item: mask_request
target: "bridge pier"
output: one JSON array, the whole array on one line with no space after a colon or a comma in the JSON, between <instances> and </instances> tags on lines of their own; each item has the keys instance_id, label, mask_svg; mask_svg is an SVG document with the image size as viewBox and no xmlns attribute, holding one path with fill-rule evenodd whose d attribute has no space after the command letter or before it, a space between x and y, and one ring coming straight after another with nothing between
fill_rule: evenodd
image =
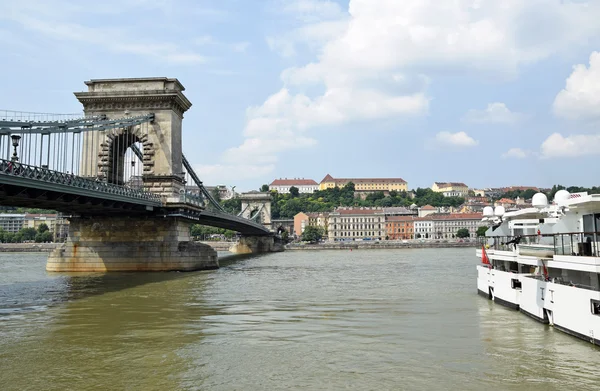
<instances>
[{"instance_id":1,"label":"bridge pier","mask_svg":"<svg viewBox=\"0 0 600 391\"><path fill-rule=\"evenodd\" d=\"M239 241L230 247L229 251L235 254L254 254L272 252L280 252L284 251L283 243L278 240L273 236L244 236L239 239Z\"/></svg>"},{"instance_id":2,"label":"bridge pier","mask_svg":"<svg viewBox=\"0 0 600 391\"><path fill-rule=\"evenodd\" d=\"M71 218L67 242L49 255L46 270L53 272L99 272L122 271L187 271L218 268L217 252L209 246L191 241L189 234L190 222L179 218L161 217L114 217Z\"/></svg>"}]
</instances>

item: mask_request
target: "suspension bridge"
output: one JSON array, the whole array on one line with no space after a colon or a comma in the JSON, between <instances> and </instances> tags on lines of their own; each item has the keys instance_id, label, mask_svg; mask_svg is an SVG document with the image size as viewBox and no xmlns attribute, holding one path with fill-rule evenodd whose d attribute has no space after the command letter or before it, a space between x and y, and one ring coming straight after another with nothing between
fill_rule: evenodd
<instances>
[{"instance_id":1,"label":"suspension bridge","mask_svg":"<svg viewBox=\"0 0 600 391\"><path fill-rule=\"evenodd\" d=\"M139 78L135 79L103 79L87 81L88 91L74 93L83 106L83 114L69 115L0 111L0 205L52 209L69 216L70 225L67 243L49 256L47 269L53 271L170 270L188 270L217 267L216 253L207 246L192 242L189 237L189 226L195 223L233 230L243 235L239 245L243 252L275 251L279 249L270 230L257 220L263 208L245 207L259 212L236 215L227 213L206 188L182 151L182 129L183 115L191 106L179 81L168 78ZM193 192L188 184L195 185Z\"/></svg>"}]
</instances>

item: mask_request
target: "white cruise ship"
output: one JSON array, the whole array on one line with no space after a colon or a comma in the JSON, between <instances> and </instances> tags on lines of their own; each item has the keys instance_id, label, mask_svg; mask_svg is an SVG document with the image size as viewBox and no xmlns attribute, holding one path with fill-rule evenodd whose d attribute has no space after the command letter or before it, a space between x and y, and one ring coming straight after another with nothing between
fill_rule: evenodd
<instances>
[{"instance_id":1,"label":"white cruise ship","mask_svg":"<svg viewBox=\"0 0 600 391\"><path fill-rule=\"evenodd\" d=\"M482 261L477 267L478 272L477 287L480 294L501 304L518 310L534 319L553 326L562 331L600 346L600 194L590 195L583 193L569 194L565 189L556 193L553 204L548 204L545 194L539 193L533 197L531 208L508 212L501 207L484 209L484 219L490 226L486 234L486 245L475 252Z\"/></svg>"}]
</instances>

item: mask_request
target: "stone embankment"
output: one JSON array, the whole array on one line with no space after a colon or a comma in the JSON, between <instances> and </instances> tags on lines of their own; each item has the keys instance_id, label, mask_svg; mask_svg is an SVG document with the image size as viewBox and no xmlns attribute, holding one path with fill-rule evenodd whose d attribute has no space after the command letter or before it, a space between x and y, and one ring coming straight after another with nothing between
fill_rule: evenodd
<instances>
[{"instance_id":1,"label":"stone embankment","mask_svg":"<svg viewBox=\"0 0 600 391\"><path fill-rule=\"evenodd\" d=\"M0 252L51 252L63 243L0 243Z\"/></svg>"},{"instance_id":2,"label":"stone embankment","mask_svg":"<svg viewBox=\"0 0 600 391\"><path fill-rule=\"evenodd\" d=\"M402 242L394 241L364 241L362 242L329 242L316 244L292 243L285 246L285 250L338 250L361 249L396 249L419 248L453 248L476 247L479 245L475 242L455 242L433 241L423 241L425 242L415 241Z\"/></svg>"},{"instance_id":3,"label":"stone embankment","mask_svg":"<svg viewBox=\"0 0 600 391\"><path fill-rule=\"evenodd\" d=\"M199 243L205 244L211 246L214 250L219 251L228 251L232 245L233 245L237 242L229 241L200 241Z\"/></svg>"}]
</instances>

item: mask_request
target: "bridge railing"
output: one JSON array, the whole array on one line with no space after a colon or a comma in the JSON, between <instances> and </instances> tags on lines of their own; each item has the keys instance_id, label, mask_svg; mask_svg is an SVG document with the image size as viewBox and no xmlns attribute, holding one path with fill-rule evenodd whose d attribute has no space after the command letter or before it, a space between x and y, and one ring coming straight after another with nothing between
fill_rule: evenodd
<instances>
[{"instance_id":1,"label":"bridge railing","mask_svg":"<svg viewBox=\"0 0 600 391\"><path fill-rule=\"evenodd\" d=\"M184 204L188 204L200 207L204 207L205 205L205 201L203 197L199 195L189 192L185 191L180 193L180 202Z\"/></svg>"},{"instance_id":2,"label":"bridge railing","mask_svg":"<svg viewBox=\"0 0 600 391\"><path fill-rule=\"evenodd\" d=\"M140 200L153 202L159 205L163 205L160 196L152 193L86 178L81 177L71 174L60 172L3 159L0 159L0 175L5 175L56 184L69 186L77 188L101 193L117 195Z\"/></svg>"}]
</instances>

